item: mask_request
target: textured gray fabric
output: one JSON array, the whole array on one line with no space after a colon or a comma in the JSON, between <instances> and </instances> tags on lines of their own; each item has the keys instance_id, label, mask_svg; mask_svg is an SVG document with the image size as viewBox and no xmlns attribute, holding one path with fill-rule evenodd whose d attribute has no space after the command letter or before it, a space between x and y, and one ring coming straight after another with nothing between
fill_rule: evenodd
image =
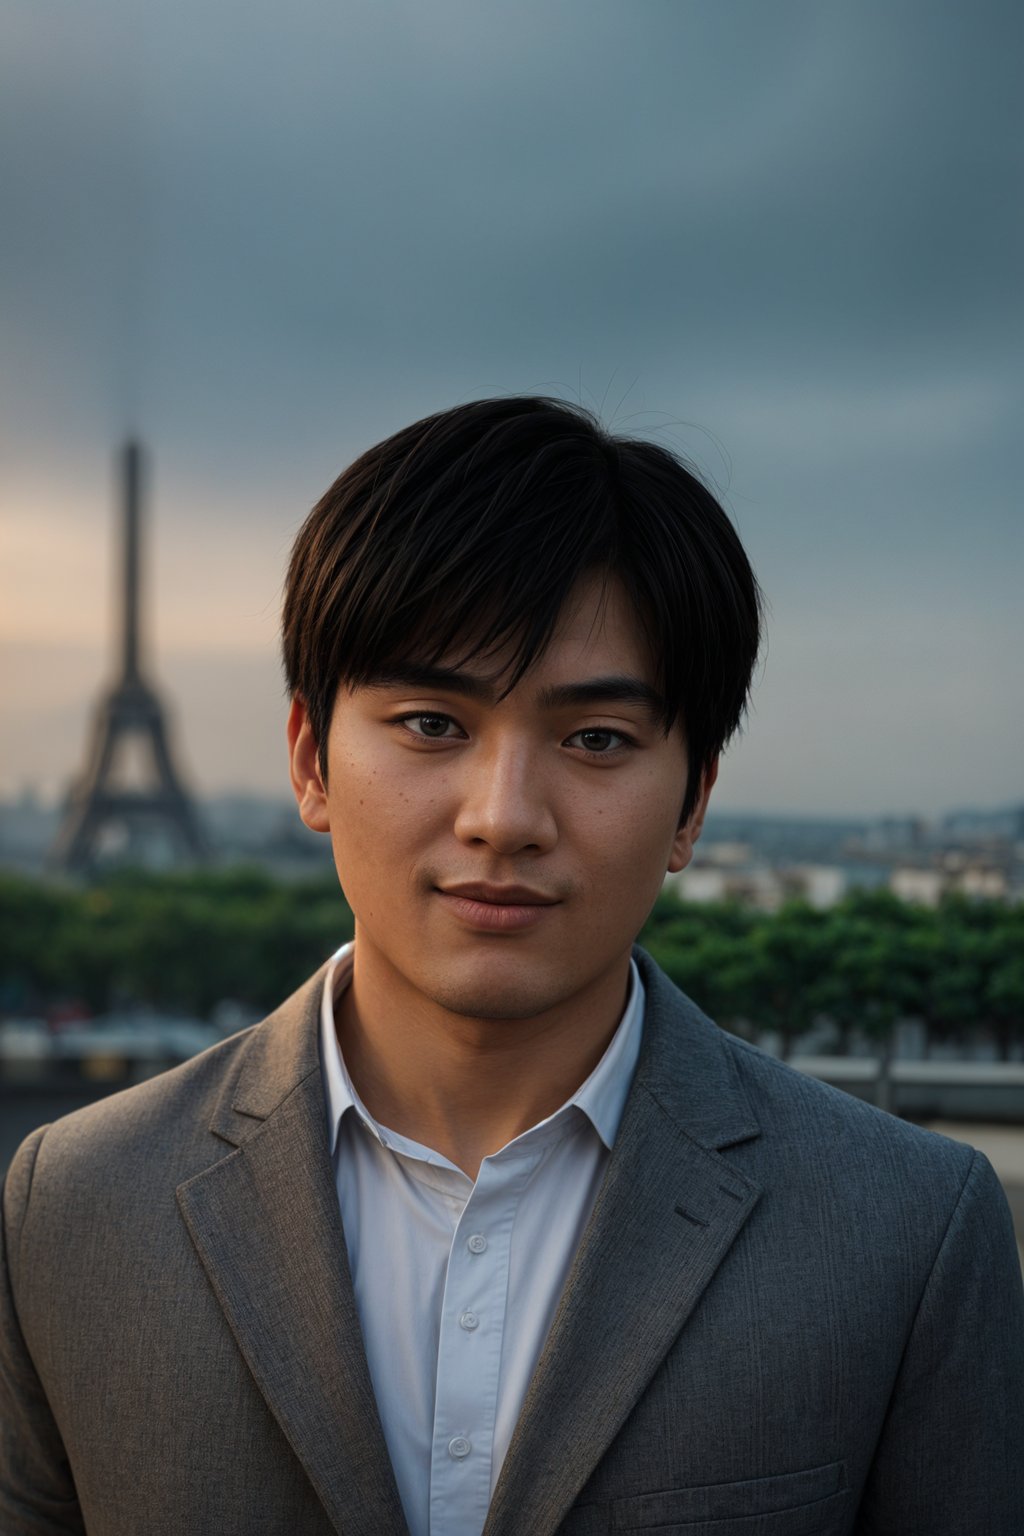
<instances>
[{"instance_id":1,"label":"textured gray fabric","mask_svg":"<svg viewBox=\"0 0 1024 1536\"><path fill-rule=\"evenodd\" d=\"M585 1536L632 1531L716 1536L1019 1536L1024 1532L1024 1299L1007 1203L986 1158L810 1080L717 1029L637 950L648 1000L643 1052L609 1168L529 1392L492 1503L485 1536ZM5 1186L0 1311L0 1534L26 1536L86 1530L92 1536L291 1533L397 1536L405 1529L363 1353L328 1152L316 1033L321 972L267 1020L173 1071L34 1132L17 1155Z\"/></svg>"}]
</instances>

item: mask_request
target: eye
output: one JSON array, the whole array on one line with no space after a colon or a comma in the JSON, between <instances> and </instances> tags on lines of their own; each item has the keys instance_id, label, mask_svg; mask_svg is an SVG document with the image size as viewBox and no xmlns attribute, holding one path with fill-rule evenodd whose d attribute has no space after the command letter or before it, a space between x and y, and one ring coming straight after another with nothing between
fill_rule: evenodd
<instances>
[{"instance_id":1,"label":"eye","mask_svg":"<svg viewBox=\"0 0 1024 1536\"><path fill-rule=\"evenodd\" d=\"M400 717L395 723L403 726L414 735L423 739L432 740L450 739L453 733L461 736L461 732L453 719L447 715L432 713L418 713Z\"/></svg>"},{"instance_id":2,"label":"eye","mask_svg":"<svg viewBox=\"0 0 1024 1536\"><path fill-rule=\"evenodd\" d=\"M632 739L623 733L606 728L588 728L577 732L567 739L570 743L577 742L585 752L597 756L607 756L633 744Z\"/></svg>"}]
</instances>

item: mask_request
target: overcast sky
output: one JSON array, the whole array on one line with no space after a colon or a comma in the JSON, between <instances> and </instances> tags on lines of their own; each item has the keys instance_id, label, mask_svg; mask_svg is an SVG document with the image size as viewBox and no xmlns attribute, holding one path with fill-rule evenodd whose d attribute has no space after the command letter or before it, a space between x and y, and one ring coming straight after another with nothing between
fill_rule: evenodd
<instances>
[{"instance_id":1,"label":"overcast sky","mask_svg":"<svg viewBox=\"0 0 1024 1536\"><path fill-rule=\"evenodd\" d=\"M150 657L177 724L180 757L197 789L287 790L277 632L281 582L291 540L313 501L356 453L419 415L480 395L548 391L599 408L608 424L660 440L697 462L733 515L770 601L769 642L747 728L725 757L715 799L721 808L857 815L1024 801L1021 281L1024 10L1016 0L633 0L185 1L158 7L103 0L3 0L0 74L3 586L0 792L58 793L81 762L90 707L114 668L115 447L137 430L153 455L146 581Z\"/></svg>"}]
</instances>

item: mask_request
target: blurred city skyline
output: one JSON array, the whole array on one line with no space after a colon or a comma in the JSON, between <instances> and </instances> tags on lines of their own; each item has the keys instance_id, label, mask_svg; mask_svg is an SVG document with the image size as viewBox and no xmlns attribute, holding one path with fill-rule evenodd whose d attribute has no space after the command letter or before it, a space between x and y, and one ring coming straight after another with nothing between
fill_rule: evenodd
<instances>
[{"instance_id":1,"label":"blurred city skyline","mask_svg":"<svg viewBox=\"0 0 1024 1536\"><path fill-rule=\"evenodd\" d=\"M118 447L137 432L151 455L144 579L150 670L176 721L179 753L194 789L288 794L277 630L281 584L291 541L309 507L358 451L420 415L478 395L542 392L583 401L619 431L650 435L694 461L732 514L769 598L768 640L746 729L726 754L714 800L718 807L813 815L920 813L1021 803L1024 730L1019 674L1024 526L1019 499L1022 118L1017 79L1024 18L1009 2L974 6L711 3L629 9L617 4L370 6L140 8L99 0L87 12L7 0L0 112L6 233L0 268L6 334L1 371L3 558L0 795L58 796L82 765L89 713L117 667Z\"/></svg>"}]
</instances>

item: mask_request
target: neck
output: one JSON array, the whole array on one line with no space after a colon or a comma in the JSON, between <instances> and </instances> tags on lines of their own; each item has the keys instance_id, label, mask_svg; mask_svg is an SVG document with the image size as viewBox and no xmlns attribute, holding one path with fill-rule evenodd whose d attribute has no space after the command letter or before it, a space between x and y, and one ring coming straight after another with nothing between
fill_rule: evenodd
<instances>
[{"instance_id":1,"label":"neck","mask_svg":"<svg viewBox=\"0 0 1024 1536\"><path fill-rule=\"evenodd\" d=\"M529 1019L487 1019L454 1014L417 990L383 963L372 943L361 943L357 930L352 981L335 1005L336 1028L347 1070L362 1101L378 1123L439 1153L475 1179L482 1160L563 1105L596 1067L622 1017L628 991L629 955L623 956L584 993Z\"/></svg>"}]
</instances>

